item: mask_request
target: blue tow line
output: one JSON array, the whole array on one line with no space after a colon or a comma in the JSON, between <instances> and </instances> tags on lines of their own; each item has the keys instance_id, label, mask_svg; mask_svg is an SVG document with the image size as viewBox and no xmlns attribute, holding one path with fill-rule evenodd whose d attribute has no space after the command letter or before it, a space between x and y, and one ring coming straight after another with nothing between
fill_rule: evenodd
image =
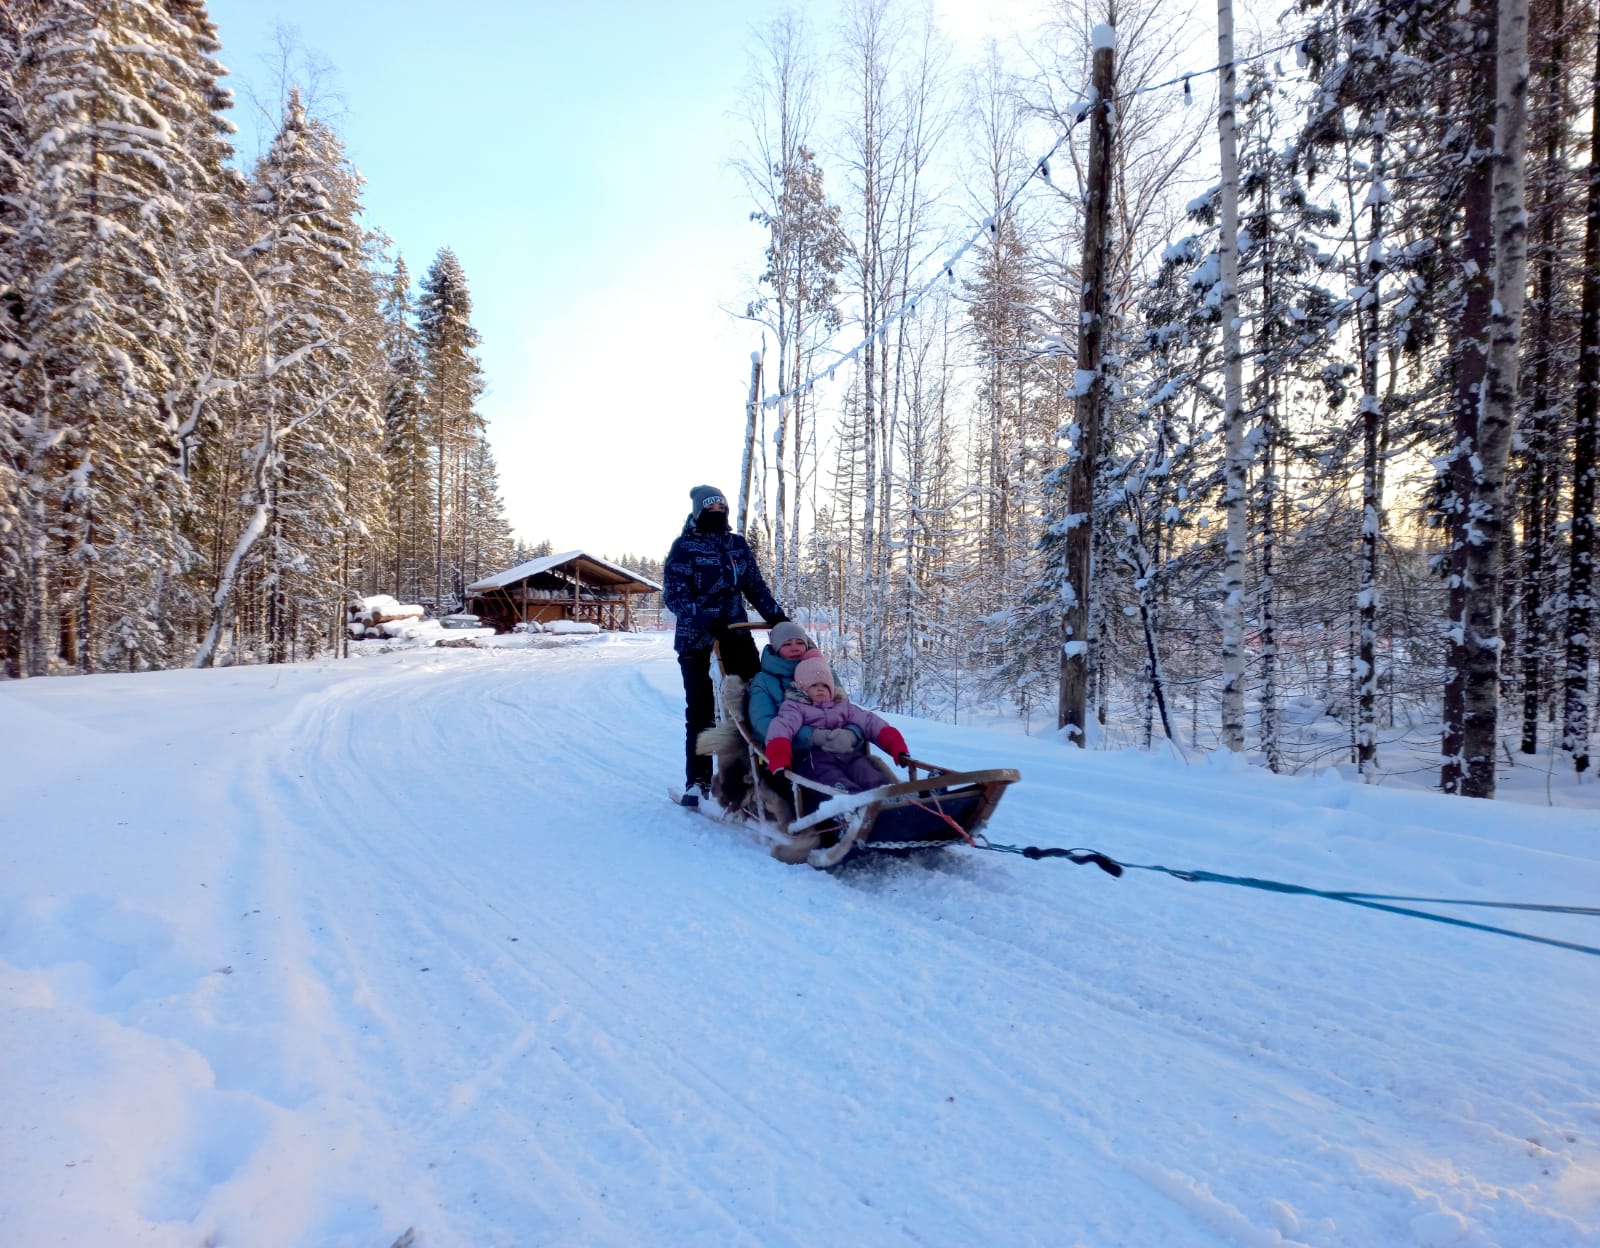
<instances>
[{"instance_id":1,"label":"blue tow line","mask_svg":"<svg viewBox=\"0 0 1600 1248\"><path fill-rule=\"evenodd\" d=\"M1491 908L1600 917L1600 907L1591 907L1409 896L1319 889L1278 881L1197 870L1181 870L1153 864L1121 863L1100 852L1091 849L1001 845L979 839L979 848L1019 854L1034 860L1059 856L1081 865L1093 864L1117 878L1126 870L1141 870L1161 873L1186 882L1217 883L1279 893L1313 896L1367 908L1507 936L1600 957L1600 947L1542 936L1388 903L1402 902Z\"/></svg>"}]
</instances>

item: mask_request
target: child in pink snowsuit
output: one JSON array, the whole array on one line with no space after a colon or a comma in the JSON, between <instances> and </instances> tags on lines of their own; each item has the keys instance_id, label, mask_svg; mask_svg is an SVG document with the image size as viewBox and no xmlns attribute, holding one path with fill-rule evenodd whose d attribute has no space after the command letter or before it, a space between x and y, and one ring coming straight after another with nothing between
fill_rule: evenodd
<instances>
[{"instance_id":1,"label":"child in pink snowsuit","mask_svg":"<svg viewBox=\"0 0 1600 1248\"><path fill-rule=\"evenodd\" d=\"M874 742L903 766L908 758L908 747L901 733L874 714L852 704L835 689L825 658L807 657L796 666L793 687L770 724L765 742L769 768L775 773L792 767L796 774L847 792L858 792L888 783L883 773L868 757L868 741ZM797 760L793 757L793 738L803 725L812 727L811 748Z\"/></svg>"}]
</instances>

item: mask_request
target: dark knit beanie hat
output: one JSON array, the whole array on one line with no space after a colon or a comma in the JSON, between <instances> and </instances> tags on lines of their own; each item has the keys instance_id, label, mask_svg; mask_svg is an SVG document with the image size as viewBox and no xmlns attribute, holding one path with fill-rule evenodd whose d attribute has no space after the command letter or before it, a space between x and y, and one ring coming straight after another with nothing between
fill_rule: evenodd
<instances>
[{"instance_id":1,"label":"dark knit beanie hat","mask_svg":"<svg viewBox=\"0 0 1600 1248\"><path fill-rule=\"evenodd\" d=\"M709 485L700 485L691 489L690 494L692 504L691 519L698 520L703 510L708 503L719 502L727 506L726 496L717 488Z\"/></svg>"}]
</instances>

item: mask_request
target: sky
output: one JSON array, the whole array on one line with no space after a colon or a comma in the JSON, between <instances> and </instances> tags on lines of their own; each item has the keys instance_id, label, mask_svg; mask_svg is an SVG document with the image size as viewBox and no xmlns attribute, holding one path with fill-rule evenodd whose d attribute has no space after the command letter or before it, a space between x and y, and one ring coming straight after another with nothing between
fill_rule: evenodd
<instances>
[{"instance_id":1,"label":"sky","mask_svg":"<svg viewBox=\"0 0 1600 1248\"><path fill-rule=\"evenodd\" d=\"M1118 880L1092 867L958 846L916 863L862 861L834 874L775 862L744 829L669 805L666 786L681 777L682 690L669 632L491 639L492 648L441 650L356 642L351 659L0 683L0 1243L242 1248L799 1248L1600 1248L1600 1116L1595 1077L1595 1001L1600 998L1600 787L1521 759L1492 802L1422 792L1437 768L1368 786L1330 768L1277 777L1235 758L1068 748L1058 736L889 715L919 757L954 767L1019 769L986 832L996 845L1089 846L1133 866ZM1173 878L1157 866L1432 900L1400 906L1587 947L1586 952L1308 896ZM1338 741L1347 730L1323 719L1296 726Z\"/></svg>"},{"instance_id":2,"label":"sky","mask_svg":"<svg viewBox=\"0 0 1600 1248\"><path fill-rule=\"evenodd\" d=\"M249 96L276 100L274 33L281 25L333 68L324 102L364 178L367 221L388 234L419 280L441 247L455 249L469 278L488 389L482 402L509 520L521 538L606 554L664 554L687 513L689 488L705 482L732 494L738 487L751 354L762 347L759 330L729 314L745 307L765 242L731 163L746 130L737 108L748 74L751 32L781 11L779 0L702 0L686 5L643 0L588 5L532 0L210 0L234 90L241 153L253 156L262 141ZM1026 23L1025 0L940 0L939 19L961 52ZM838 8L831 1L797 6L818 31L833 28Z\"/></svg>"}]
</instances>

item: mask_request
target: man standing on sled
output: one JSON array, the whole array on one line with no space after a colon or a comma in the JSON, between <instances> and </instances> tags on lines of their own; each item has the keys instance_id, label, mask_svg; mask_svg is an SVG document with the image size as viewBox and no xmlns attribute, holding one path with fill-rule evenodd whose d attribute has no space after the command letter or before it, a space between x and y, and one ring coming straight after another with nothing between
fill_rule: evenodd
<instances>
[{"instance_id":1,"label":"man standing on sled","mask_svg":"<svg viewBox=\"0 0 1600 1248\"><path fill-rule=\"evenodd\" d=\"M712 758L696 753L697 736L715 721L715 697L710 672L713 645L719 645L724 673L750 680L760 668L754 641L748 631L729 631L729 626L748 622L744 604L747 599L770 627L788 620L769 591L745 538L730 530L726 497L714 487L703 485L691 489L692 509L679 537L673 543L663 568L663 600L676 619L675 646L683 679L686 702L686 785L681 804L694 807L708 793L712 775Z\"/></svg>"}]
</instances>

